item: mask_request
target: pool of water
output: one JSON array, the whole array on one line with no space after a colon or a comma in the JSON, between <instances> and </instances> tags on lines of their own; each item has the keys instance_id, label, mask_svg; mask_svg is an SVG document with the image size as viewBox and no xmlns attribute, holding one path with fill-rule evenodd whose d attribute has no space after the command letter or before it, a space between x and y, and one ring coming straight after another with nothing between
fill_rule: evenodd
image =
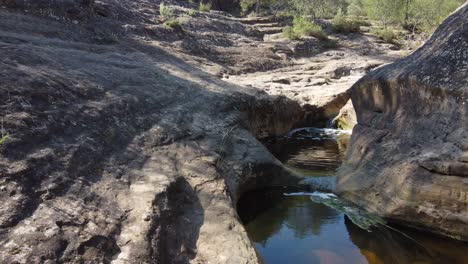
<instances>
[{"instance_id":1,"label":"pool of water","mask_svg":"<svg viewBox=\"0 0 468 264\"><path fill-rule=\"evenodd\" d=\"M370 263L374 264L387 263L403 264L412 263L468 263L468 243L438 237L428 233L402 228L381 226L372 228L370 232L357 227L343 212L314 201L308 195L284 195L297 190L281 189L261 190L245 194L239 201L238 212L259 253L267 264L286 263ZM313 184L320 184L331 191L333 187L334 178L333 174L344 156L349 135L338 134L332 130L328 131L311 129L298 131L289 138L278 139L267 144L271 151L287 166L308 177Z\"/></svg>"}]
</instances>

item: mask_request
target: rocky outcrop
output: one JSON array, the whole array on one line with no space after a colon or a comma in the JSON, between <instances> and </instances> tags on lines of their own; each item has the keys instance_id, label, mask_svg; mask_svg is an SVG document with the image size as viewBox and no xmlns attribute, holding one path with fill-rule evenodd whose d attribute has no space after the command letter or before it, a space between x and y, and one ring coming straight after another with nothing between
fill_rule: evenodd
<instances>
[{"instance_id":1,"label":"rocky outcrop","mask_svg":"<svg viewBox=\"0 0 468 264\"><path fill-rule=\"evenodd\" d=\"M358 123L354 129L347 157L339 172L338 191L342 196L371 211L376 212L392 220L433 232L461 239L468 240L468 172L467 156L468 148L468 96L468 6L465 4L442 24L425 45L406 58L371 72L355 84L352 89L352 101L356 110Z\"/></svg>"},{"instance_id":2,"label":"rocky outcrop","mask_svg":"<svg viewBox=\"0 0 468 264\"><path fill-rule=\"evenodd\" d=\"M79 21L57 20L53 17L27 14L16 7L0 9L0 78L0 125L2 139L0 145L0 263L258 263L257 255L235 211L237 198L249 188L295 184L299 179L281 165L254 136L285 133L291 128L300 108L297 103L286 98L258 94L258 90L230 84L182 59L184 54L167 46L164 38L176 34L154 34L159 29L169 31L162 23L154 20L158 9L157 1L98 1L101 7L111 4L114 11L122 10L139 16L99 16ZM258 96L263 100L252 100Z\"/></svg>"},{"instance_id":3,"label":"rocky outcrop","mask_svg":"<svg viewBox=\"0 0 468 264\"><path fill-rule=\"evenodd\" d=\"M348 105L340 114L340 110L346 105L350 98L349 91L352 85L369 71L378 66L392 62L406 54L406 52L401 50L397 51L391 50L385 45L380 44L375 37L368 35L333 35L326 41L316 39L312 37L301 40L289 40L282 37L281 33L275 34L266 32L262 41L257 41L256 47L262 47L269 50L280 59L281 63L271 64L276 66L269 69L257 67L255 71L251 70L223 75L224 80L232 83L255 87L263 90L270 95L283 95L299 103L303 107L304 117L296 126L328 126L331 120L339 115L342 121L350 124L340 124L350 130L355 122L352 107ZM262 31L271 27L275 28L282 23L263 18L248 18L240 21ZM250 58L259 61L254 53Z\"/></svg>"}]
</instances>

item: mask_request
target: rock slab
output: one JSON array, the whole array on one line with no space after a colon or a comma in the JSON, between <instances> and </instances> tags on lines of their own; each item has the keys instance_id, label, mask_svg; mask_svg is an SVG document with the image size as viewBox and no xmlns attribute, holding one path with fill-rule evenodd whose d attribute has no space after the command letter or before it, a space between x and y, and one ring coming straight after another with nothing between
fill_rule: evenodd
<instances>
[{"instance_id":1,"label":"rock slab","mask_svg":"<svg viewBox=\"0 0 468 264\"><path fill-rule=\"evenodd\" d=\"M344 197L367 209L378 213L392 220L426 230L468 241L468 164L466 159L468 151L467 117L468 103L467 99L468 85L468 8L466 4L445 20L425 45L404 59L371 72L356 83L352 89L352 101L356 111L358 123L354 129L346 160L339 171L338 192Z\"/></svg>"}]
</instances>

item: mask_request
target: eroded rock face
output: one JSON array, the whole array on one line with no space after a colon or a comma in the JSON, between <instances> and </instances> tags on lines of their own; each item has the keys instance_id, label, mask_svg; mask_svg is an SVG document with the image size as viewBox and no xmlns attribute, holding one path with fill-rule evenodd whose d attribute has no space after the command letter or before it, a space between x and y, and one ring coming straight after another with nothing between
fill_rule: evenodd
<instances>
[{"instance_id":1,"label":"eroded rock face","mask_svg":"<svg viewBox=\"0 0 468 264\"><path fill-rule=\"evenodd\" d=\"M293 127L294 117L301 110L298 103L286 98L263 95L260 101L252 99L260 91L227 83L180 58L183 54L160 44L165 42L150 30L141 33L140 29L153 26L158 7L157 1L136 0L132 1L99 1L114 5L112 10L125 10L131 14L142 14L142 9L151 13L148 19L136 15L124 22L111 16L98 16L75 23L69 19L57 21L49 16L31 15L14 8L0 8L0 99L0 118L2 133L8 133L8 137L0 146L0 263L258 263L257 254L234 209L237 199L246 189L258 186L289 185L300 180L284 168L254 136L285 133ZM107 38L115 34L114 41L101 41L96 29L105 29ZM264 119L256 119L256 111L261 112ZM131 33L118 31L126 25ZM59 1L45 1L51 5ZM269 112L276 114L275 120Z\"/></svg>"},{"instance_id":2,"label":"eroded rock face","mask_svg":"<svg viewBox=\"0 0 468 264\"><path fill-rule=\"evenodd\" d=\"M371 72L354 85L352 89L352 100L356 110L358 123L354 129L347 158L339 172L338 190L341 195L357 204L391 219L434 232L466 240L468 239L468 170L466 157L468 150L468 100L468 6L465 4L442 24L425 45L406 58Z\"/></svg>"}]
</instances>

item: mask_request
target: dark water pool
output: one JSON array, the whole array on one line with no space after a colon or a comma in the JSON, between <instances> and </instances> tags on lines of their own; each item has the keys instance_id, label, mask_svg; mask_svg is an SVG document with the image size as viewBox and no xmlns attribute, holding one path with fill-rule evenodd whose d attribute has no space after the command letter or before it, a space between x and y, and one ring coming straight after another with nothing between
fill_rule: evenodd
<instances>
[{"instance_id":1,"label":"dark water pool","mask_svg":"<svg viewBox=\"0 0 468 264\"><path fill-rule=\"evenodd\" d=\"M286 189L270 189L248 193L241 198L238 205L239 214L251 238L255 243L257 249L267 264L286 263L370 263L374 264L387 263L391 264L424 263L439 263L443 264L460 263L468 263L468 243L442 238L426 233L399 227L397 232L384 226L372 229L371 232L362 229L355 225L341 212L323 204L312 201L309 196L287 196L283 194L295 191ZM333 174L343 158L347 143L347 135L338 135L333 131L314 130L298 132L291 138L268 143L270 150L287 166L309 177L312 182L322 184L327 188L333 189Z\"/></svg>"}]
</instances>

